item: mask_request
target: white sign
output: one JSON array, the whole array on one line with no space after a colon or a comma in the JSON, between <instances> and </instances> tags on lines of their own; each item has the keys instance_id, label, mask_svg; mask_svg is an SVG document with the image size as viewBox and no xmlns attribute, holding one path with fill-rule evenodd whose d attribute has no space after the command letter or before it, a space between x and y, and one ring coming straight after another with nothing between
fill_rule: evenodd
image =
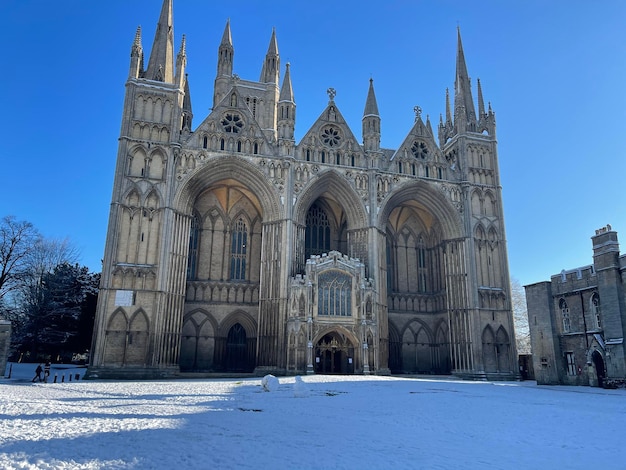
<instances>
[{"instance_id":1,"label":"white sign","mask_svg":"<svg viewBox=\"0 0 626 470\"><path fill-rule=\"evenodd\" d=\"M115 306L132 306L134 302L134 291L124 290L117 290L115 298Z\"/></svg>"}]
</instances>

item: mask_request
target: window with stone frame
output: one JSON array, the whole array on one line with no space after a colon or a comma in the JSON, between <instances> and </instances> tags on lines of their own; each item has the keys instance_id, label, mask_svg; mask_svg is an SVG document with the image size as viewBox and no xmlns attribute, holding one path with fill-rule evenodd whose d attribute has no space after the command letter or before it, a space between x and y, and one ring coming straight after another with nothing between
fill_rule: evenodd
<instances>
[{"instance_id":1,"label":"window with stone frame","mask_svg":"<svg viewBox=\"0 0 626 470\"><path fill-rule=\"evenodd\" d=\"M567 303L564 299L560 299L559 304L559 308L562 316L563 332L568 334L571 330L571 326L570 313Z\"/></svg>"},{"instance_id":2,"label":"window with stone frame","mask_svg":"<svg viewBox=\"0 0 626 470\"><path fill-rule=\"evenodd\" d=\"M222 119L221 123L225 132L230 133L239 133L241 129L242 129L244 125L243 121L239 115L235 113L226 113Z\"/></svg>"},{"instance_id":3,"label":"window with stone frame","mask_svg":"<svg viewBox=\"0 0 626 470\"><path fill-rule=\"evenodd\" d=\"M320 274L318 278L318 315L329 316L351 316L351 295L352 279L350 275L344 272L337 270L330 270Z\"/></svg>"},{"instance_id":4,"label":"window with stone frame","mask_svg":"<svg viewBox=\"0 0 626 470\"><path fill-rule=\"evenodd\" d=\"M428 154L428 149L427 145L423 142L422 142L415 140L411 148L411 151L415 158L418 158L423 160L427 158Z\"/></svg>"},{"instance_id":5,"label":"window with stone frame","mask_svg":"<svg viewBox=\"0 0 626 470\"><path fill-rule=\"evenodd\" d=\"M577 369L575 361L574 353L572 352L566 352L567 375L572 376L576 376L577 374Z\"/></svg>"},{"instance_id":6,"label":"window with stone frame","mask_svg":"<svg viewBox=\"0 0 626 470\"><path fill-rule=\"evenodd\" d=\"M195 279L197 272L197 260L198 256L199 236L200 231L199 228L199 218L196 216L194 216L191 221L190 237L189 246L188 262L187 277L189 279Z\"/></svg>"},{"instance_id":7,"label":"window with stone frame","mask_svg":"<svg viewBox=\"0 0 626 470\"><path fill-rule=\"evenodd\" d=\"M601 312L599 295L596 293L594 293L591 298L591 309L592 317L594 321L594 325L596 329L601 329L602 326L600 312Z\"/></svg>"},{"instance_id":8,"label":"window with stone frame","mask_svg":"<svg viewBox=\"0 0 626 470\"><path fill-rule=\"evenodd\" d=\"M236 222L233 228L231 239L231 255L230 280L246 280L247 253L248 229L244 219L240 217Z\"/></svg>"},{"instance_id":9,"label":"window with stone frame","mask_svg":"<svg viewBox=\"0 0 626 470\"><path fill-rule=\"evenodd\" d=\"M330 224L326 212L316 204L313 204L307 213L306 219L305 242L305 255L307 260L312 255L321 255L330 251L331 237L331 233Z\"/></svg>"}]
</instances>

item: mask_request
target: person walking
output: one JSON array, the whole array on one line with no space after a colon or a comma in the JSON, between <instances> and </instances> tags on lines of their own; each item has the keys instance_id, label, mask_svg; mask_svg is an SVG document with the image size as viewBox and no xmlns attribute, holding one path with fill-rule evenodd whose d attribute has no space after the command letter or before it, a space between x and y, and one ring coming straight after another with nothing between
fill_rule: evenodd
<instances>
[{"instance_id":1,"label":"person walking","mask_svg":"<svg viewBox=\"0 0 626 470\"><path fill-rule=\"evenodd\" d=\"M43 371L41 363L40 365L39 363L35 371L35 375L32 380L32 382L41 381L42 381L42 379L41 375Z\"/></svg>"}]
</instances>

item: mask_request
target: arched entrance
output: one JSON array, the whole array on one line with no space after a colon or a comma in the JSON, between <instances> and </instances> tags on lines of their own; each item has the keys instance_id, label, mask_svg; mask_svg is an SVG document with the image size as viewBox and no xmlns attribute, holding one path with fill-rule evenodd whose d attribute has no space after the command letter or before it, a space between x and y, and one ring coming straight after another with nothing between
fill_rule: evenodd
<instances>
[{"instance_id":1,"label":"arched entrance","mask_svg":"<svg viewBox=\"0 0 626 470\"><path fill-rule=\"evenodd\" d=\"M233 372L249 372L251 368L248 351L248 344L246 332L244 328L240 323L236 323L229 330L226 343L226 370Z\"/></svg>"},{"instance_id":2,"label":"arched entrance","mask_svg":"<svg viewBox=\"0 0 626 470\"><path fill-rule=\"evenodd\" d=\"M315 373L320 374L353 374L355 369L354 346L346 337L336 332L332 332L323 336L317 343L315 349Z\"/></svg>"},{"instance_id":3,"label":"arched entrance","mask_svg":"<svg viewBox=\"0 0 626 470\"><path fill-rule=\"evenodd\" d=\"M605 368L604 361L601 354L596 350L592 353L592 360L596 371L598 384L599 387L603 387L605 379Z\"/></svg>"}]
</instances>

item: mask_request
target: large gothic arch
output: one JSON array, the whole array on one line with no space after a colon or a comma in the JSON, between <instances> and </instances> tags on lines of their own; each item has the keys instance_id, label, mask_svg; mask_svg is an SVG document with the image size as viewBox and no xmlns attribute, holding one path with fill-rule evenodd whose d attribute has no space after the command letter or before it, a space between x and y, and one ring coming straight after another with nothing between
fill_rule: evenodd
<instances>
[{"instance_id":1,"label":"large gothic arch","mask_svg":"<svg viewBox=\"0 0 626 470\"><path fill-rule=\"evenodd\" d=\"M260 170L246 160L235 156L223 156L206 164L195 169L179 189L174 200L174 206L179 208L182 212L190 214L195 200L200 193L213 184L220 181L232 180L249 189L260 202L264 221L271 221L279 219L281 205L276 187L271 184Z\"/></svg>"},{"instance_id":2,"label":"large gothic arch","mask_svg":"<svg viewBox=\"0 0 626 470\"><path fill-rule=\"evenodd\" d=\"M463 225L459 212L446 198L443 191L423 181L409 181L388 194L386 198L382 201L380 210L377 219L377 227L384 232L391 213L397 207L409 203L414 203L431 214L441 227L442 235L443 239L449 239L461 237L463 233Z\"/></svg>"},{"instance_id":3,"label":"large gothic arch","mask_svg":"<svg viewBox=\"0 0 626 470\"><path fill-rule=\"evenodd\" d=\"M300 224L304 224L309 207L319 198L324 196L333 198L340 203L347 216L348 230L352 230L368 226L367 219L367 213L363 204L359 196L345 178L333 170L328 170L317 175L301 193L294 206L293 213L293 219Z\"/></svg>"}]
</instances>

